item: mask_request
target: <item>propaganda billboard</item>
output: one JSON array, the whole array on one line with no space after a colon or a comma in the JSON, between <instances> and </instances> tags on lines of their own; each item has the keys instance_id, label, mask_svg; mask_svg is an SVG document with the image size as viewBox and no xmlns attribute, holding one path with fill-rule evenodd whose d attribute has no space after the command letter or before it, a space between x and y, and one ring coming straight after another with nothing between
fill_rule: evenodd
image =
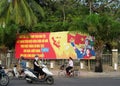
<instances>
[{"instance_id":1,"label":"propaganda billboard","mask_svg":"<svg viewBox=\"0 0 120 86\"><path fill-rule=\"evenodd\" d=\"M75 34L67 32L47 32L45 33L31 33L23 35L19 35L16 42L15 49L15 56L18 60L21 56L23 56L27 59L34 59L34 57L36 54L40 57L38 58L49 59L69 59L67 58L72 57L74 59L93 59L95 58L94 43L94 37L88 35L82 34L78 34L80 33Z\"/></svg>"}]
</instances>

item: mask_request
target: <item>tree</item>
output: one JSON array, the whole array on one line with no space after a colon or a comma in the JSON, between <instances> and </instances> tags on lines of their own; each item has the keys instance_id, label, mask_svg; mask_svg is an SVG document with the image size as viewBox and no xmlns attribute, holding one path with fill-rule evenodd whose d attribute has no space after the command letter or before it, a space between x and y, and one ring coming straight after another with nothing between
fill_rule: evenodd
<instances>
[{"instance_id":1,"label":"tree","mask_svg":"<svg viewBox=\"0 0 120 86\"><path fill-rule=\"evenodd\" d=\"M37 18L35 14L35 12L40 14L41 16L41 18L44 14L42 9L41 6L37 4L34 0L1 0L0 3L0 9L1 7L0 12L0 16L1 24L4 23L6 24L4 25L6 25L12 22L13 23L17 24L21 26L24 26L28 28L32 27L33 25L37 23Z\"/></svg>"},{"instance_id":2,"label":"tree","mask_svg":"<svg viewBox=\"0 0 120 86\"><path fill-rule=\"evenodd\" d=\"M88 33L93 36L95 37L95 42L96 58L96 62L97 60L96 65L97 65L96 70L97 68L96 72L102 72L102 68L101 61L103 51L106 45L108 45L112 47L110 48L116 47L118 48L117 44L119 43L120 33L120 22L119 20L120 18L118 14L120 9L120 4L117 2L120 2L119 0L110 0L112 1L108 0L104 1L100 0L81 0L85 2L81 3L85 6L89 8L89 14L84 16L84 18L76 16L72 19L75 20L71 22L71 28L70 26L69 30L73 30L74 32L74 30L79 31L84 33Z\"/></svg>"},{"instance_id":3,"label":"tree","mask_svg":"<svg viewBox=\"0 0 120 86\"><path fill-rule=\"evenodd\" d=\"M1 37L0 44L2 49L2 47L5 48L5 47L9 49L14 49L14 47L17 35L16 37L16 35L17 29L18 31L19 26L14 24L12 24L8 27L6 26L5 28L1 27L0 28L0 39Z\"/></svg>"},{"instance_id":4,"label":"tree","mask_svg":"<svg viewBox=\"0 0 120 86\"><path fill-rule=\"evenodd\" d=\"M38 20L38 17L42 19L42 18L44 15L44 13L42 7L33 0L1 0L0 3L0 24L1 36L0 36L1 38L0 45L3 46L7 47L11 49L12 48L14 48L14 46L16 39L16 34L24 32L25 33L31 31L31 29L36 23L37 25ZM39 13L39 17L38 15Z\"/></svg>"},{"instance_id":5,"label":"tree","mask_svg":"<svg viewBox=\"0 0 120 86\"><path fill-rule=\"evenodd\" d=\"M100 64L100 65L99 65L95 68L99 69L95 71L98 72L102 71L101 65L100 63L98 62L102 62L101 61L103 50L107 44L113 47L116 47L116 45L114 45L110 42L118 43L118 40L120 36L119 33L120 35L120 28L119 30L120 26L120 22L119 22L115 20L111 17L104 15L102 16L98 14L92 14L87 17L85 22L87 23L87 29L89 34L95 37L95 44L96 56L97 64Z\"/></svg>"},{"instance_id":6,"label":"tree","mask_svg":"<svg viewBox=\"0 0 120 86\"><path fill-rule=\"evenodd\" d=\"M35 26L32 31L37 32L37 30L40 31L48 31L46 32L51 31L49 32L54 31L68 31L68 30L71 26L71 22L74 22L75 19L81 17L79 18L83 17L83 19L85 15L89 14L89 9L81 4L79 0L37 0L35 1L40 1L39 3L43 8L45 12L45 17L42 21L42 24L41 22L36 25Z\"/></svg>"}]
</instances>

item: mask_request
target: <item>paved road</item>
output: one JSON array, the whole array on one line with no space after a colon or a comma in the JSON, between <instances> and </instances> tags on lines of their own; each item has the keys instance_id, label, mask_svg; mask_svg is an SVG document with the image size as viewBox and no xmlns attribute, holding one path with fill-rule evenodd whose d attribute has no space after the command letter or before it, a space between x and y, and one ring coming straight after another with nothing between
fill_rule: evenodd
<instances>
[{"instance_id":1,"label":"paved road","mask_svg":"<svg viewBox=\"0 0 120 86\"><path fill-rule=\"evenodd\" d=\"M50 86L118 86L120 85L120 77L111 77L105 78L107 77L92 78L67 78L59 77L55 77L55 83L53 85ZM15 79L13 80L11 80L8 86L49 86L51 85L48 85L44 83L36 83L28 84L25 80L21 80Z\"/></svg>"}]
</instances>

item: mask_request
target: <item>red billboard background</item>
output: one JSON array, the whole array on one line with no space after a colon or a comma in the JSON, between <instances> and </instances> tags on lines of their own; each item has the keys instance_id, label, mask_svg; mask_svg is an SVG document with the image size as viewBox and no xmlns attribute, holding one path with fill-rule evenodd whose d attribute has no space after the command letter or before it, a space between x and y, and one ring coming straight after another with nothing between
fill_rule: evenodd
<instances>
[{"instance_id":1,"label":"red billboard background","mask_svg":"<svg viewBox=\"0 0 120 86\"><path fill-rule=\"evenodd\" d=\"M71 56L74 59L80 58L81 59L87 58L87 59L91 58L96 55L95 54L92 49L93 49L93 45L89 44L94 42L93 38L90 36L89 36L82 34L71 34L67 32L49 32L47 33L31 33L23 35L19 35L16 42L15 49L15 56L18 60L21 56L23 56L27 59L33 59L36 54L40 57L38 58L51 59L67 59Z\"/></svg>"}]
</instances>

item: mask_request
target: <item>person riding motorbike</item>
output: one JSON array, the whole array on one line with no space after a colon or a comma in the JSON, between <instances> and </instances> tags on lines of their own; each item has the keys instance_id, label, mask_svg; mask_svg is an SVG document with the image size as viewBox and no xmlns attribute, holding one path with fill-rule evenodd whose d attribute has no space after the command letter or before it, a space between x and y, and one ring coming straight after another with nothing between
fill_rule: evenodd
<instances>
[{"instance_id":1,"label":"person riding motorbike","mask_svg":"<svg viewBox=\"0 0 120 86\"><path fill-rule=\"evenodd\" d=\"M0 86L7 86L9 83L9 78L7 74L6 74L4 69L0 64Z\"/></svg>"},{"instance_id":2,"label":"person riding motorbike","mask_svg":"<svg viewBox=\"0 0 120 86\"><path fill-rule=\"evenodd\" d=\"M44 72L43 72L41 67L39 63L39 59L38 55L36 55L33 63L34 67L34 71L37 72L37 77L40 79L44 78Z\"/></svg>"},{"instance_id":3,"label":"person riding motorbike","mask_svg":"<svg viewBox=\"0 0 120 86\"><path fill-rule=\"evenodd\" d=\"M53 73L48 69L46 65L44 65L42 61L40 64L40 61L38 57L38 55L36 55L34 59L33 66L34 64L34 68L33 69L29 68L25 69L24 74L25 72L25 81L26 79L27 83L40 82L45 82L50 85L54 83Z\"/></svg>"},{"instance_id":4,"label":"person riding motorbike","mask_svg":"<svg viewBox=\"0 0 120 86\"><path fill-rule=\"evenodd\" d=\"M71 57L69 57L68 66L66 69L66 73L69 77L70 73L70 70L73 69L74 65L73 60Z\"/></svg>"},{"instance_id":5,"label":"person riding motorbike","mask_svg":"<svg viewBox=\"0 0 120 86\"><path fill-rule=\"evenodd\" d=\"M21 69L20 70L20 75L23 76L24 76L24 71L26 68L26 63L27 63L26 59L22 56L21 55L20 65Z\"/></svg>"}]
</instances>

